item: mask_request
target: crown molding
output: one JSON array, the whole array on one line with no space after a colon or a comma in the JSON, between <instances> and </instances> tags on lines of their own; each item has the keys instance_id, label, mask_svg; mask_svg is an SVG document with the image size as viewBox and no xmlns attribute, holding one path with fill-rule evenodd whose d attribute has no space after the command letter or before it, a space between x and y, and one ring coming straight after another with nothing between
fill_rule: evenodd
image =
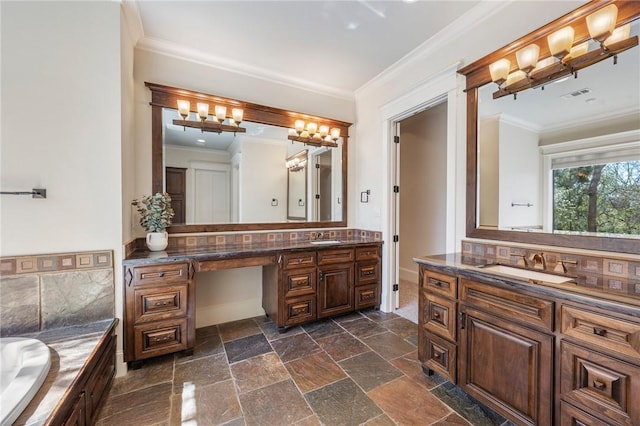
<instances>
[{"instance_id":1,"label":"crown molding","mask_svg":"<svg viewBox=\"0 0 640 426\"><path fill-rule=\"evenodd\" d=\"M131 36L134 47L140 39L144 37L144 31L141 18L139 11L138 5L136 0L120 0L120 4L124 15L127 27Z\"/></svg>"},{"instance_id":2,"label":"crown molding","mask_svg":"<svg viewBox=\"0 0 640 426\"><path fill-rule=\"evenodd\" d=\"M283 73L271 72L259 67L222 57L208 54L192 48L152 37L143 37L137 42L136 49L143 50L210 67L217 68L226 71L294 88L350 101L354 101L354 93L350 91L328 86L297 78Z\"/></svg>"},{"instance_id":3,"label":"crown molding","mask_svg":"<svg viewBox=\"0 0 640 426\"><path fill-rule=\"evenodd\" d=\"M510 4L512 1L490 1L484 0L421 44L390 66L374 77L355 91L356 97L364 91L384 84L395 78L402 70L414 63L420 61L429 56L435 53L457 39L463 34L468 32L481 25L487 19L497 14Z\"/></svg>"}]
</instances>

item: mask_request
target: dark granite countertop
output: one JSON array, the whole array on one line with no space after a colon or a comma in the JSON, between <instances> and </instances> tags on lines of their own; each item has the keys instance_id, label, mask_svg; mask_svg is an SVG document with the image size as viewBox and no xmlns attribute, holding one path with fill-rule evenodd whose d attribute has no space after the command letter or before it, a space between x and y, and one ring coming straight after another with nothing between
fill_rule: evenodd
<instances>
[{"instance_id":1,"label":"dark granite countertop","mask_svg":"<svg viewBox=\"0 0 640 426\"><path fill-rule=\"evenodd\" d=\"M47 377L38 392L13 425L42 425L51 417L58 405L69 392L73 385L78 379L79 373L96 349L101 340L105 338L118 321L114 319L110 319L77 326L73 326L26 334L16 337L26 337L38 339L49 346L51 354L51 365Z\"/></svg>"},{"instance_id":2,"label":"dark granite countertop","mask_svg":"<svg viewBox=\"0 0 640 426\"><path fill-rule=\"evenodd\" d=\"M495 259L489 260L483 258L464 255L460 253L444 254L413 258L416 263L425 265L446 273L454 274L472 279L478 279L498 286L533 291L539 294L555 298L591 304L606 309L614 309L618 312L624 313L640 318L640 280L615 277L594 273L578 272L576 277L570 282L557 284L548 282L530 282L525 279L512 276L494 271L485 270L480 266L495 263Z\"/></svg>"},{"instance_id":3,"label":"dark granite countertop","mask_svg":"<svg viewBox=\"0 0 640 426\"><path fill-rule=\"evenodd\" d=\"M171 247L164 251L154 252L144 249L135 251L122 261L124 265L132 265L148 263L167 262L193 260L221 260L227 258L256 255L267 255L289 250L332 249L345 248L371 244L382 245L381 241L370 238L359 238L339 239L340 243L330 244L314 244L307 240L296 240L260 242L241 244L222 244L207 246L181 247Z\"/></svg>"}]
</instances>

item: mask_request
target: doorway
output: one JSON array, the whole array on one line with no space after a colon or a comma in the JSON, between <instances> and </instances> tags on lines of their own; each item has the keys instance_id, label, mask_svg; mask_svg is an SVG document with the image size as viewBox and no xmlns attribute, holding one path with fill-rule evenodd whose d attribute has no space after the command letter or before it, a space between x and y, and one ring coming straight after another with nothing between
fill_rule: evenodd
<instances>
[{"instance_id":1,"label":"doorway","mask_svg":"<svg viewBox=\"0 0 640 426\"><path fill-rule=\"evenodd\" d=\"M446 226L447 222L447 153L448 104L445 99L396 122L396 131L400 141L397 143L395 164L398 190L395 194L396 235L398 235L397 254L398 288L395 313L417 323L418 315L418 268L412 258L419 256L445 253L447 248Z\"/></svg>"}]
</instances>

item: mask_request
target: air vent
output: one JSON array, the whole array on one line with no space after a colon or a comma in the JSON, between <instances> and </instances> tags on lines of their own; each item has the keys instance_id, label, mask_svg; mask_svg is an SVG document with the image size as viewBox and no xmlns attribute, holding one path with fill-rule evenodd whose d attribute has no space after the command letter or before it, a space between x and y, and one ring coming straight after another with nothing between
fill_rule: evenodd
<instances>
[{"instance_id":1,"label":"air vent","mask_svg":"<svg viewBox=\"0 0 640 426\"><path fill-rule=\"evenodd\" d=\"M567 100L567 99L571 99L576 97L591 93L591 89L587 88L583 88L567 94L561 96L561 98Z\"/></svg>"}]
</instances>

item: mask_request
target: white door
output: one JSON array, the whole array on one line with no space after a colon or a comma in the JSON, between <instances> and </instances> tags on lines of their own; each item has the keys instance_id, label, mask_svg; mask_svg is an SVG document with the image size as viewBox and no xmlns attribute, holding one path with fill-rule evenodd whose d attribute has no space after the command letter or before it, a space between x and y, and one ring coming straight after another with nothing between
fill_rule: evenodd
<instances>
[{"instance_id":1,"label":"white door","mask_svg":"<svg viewBox=\"0 0 640 426\"><path fill-rule=\"evenodd\" d=\"M227 165L200 163L196 164L192 163L193 178L191 188L193 196L191 198L191 210L193 218L193 223L199 224L222 223L229 223L231 218L230 175L230 167Z\"/></svg>"}]
</instances>

